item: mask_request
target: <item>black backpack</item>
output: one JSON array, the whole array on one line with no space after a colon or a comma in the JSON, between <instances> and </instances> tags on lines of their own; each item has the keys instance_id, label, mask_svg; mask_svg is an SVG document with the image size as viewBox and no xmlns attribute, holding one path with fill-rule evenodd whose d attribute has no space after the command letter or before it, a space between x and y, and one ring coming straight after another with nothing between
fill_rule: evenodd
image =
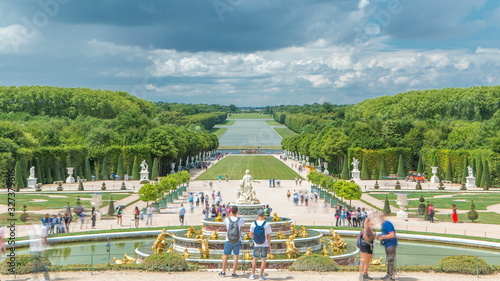
<instances>
[{"instance_id":1,"label":"black backpack","mask_svg":"<svg viewBox=\"0 0 500 281\"><path fill-rule=\"evenodd\" d=\"M233 244L239 242L240 240L240 231L239 222L240 218L238 218L234 221L229 218L228 218L230 222L229 225L227 232L228 241Z\"/></svg>"}]
</instances>

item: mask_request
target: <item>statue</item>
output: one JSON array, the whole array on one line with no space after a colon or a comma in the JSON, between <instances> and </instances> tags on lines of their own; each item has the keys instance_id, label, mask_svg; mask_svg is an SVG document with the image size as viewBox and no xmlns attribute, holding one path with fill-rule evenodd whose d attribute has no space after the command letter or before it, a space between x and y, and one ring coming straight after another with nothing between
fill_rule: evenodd
<instances>
[{"instance_id":1,"label":"statue","mask_svg":"<svg viewBox=\"0 0 500 281\"><path fill-rule=\"evenodd\" d=\"M471 166L469 166L467 167L468 171L468 177L474 177L473 172L473 170Z\"/></svg>"},{"instance_id":2,"label":"statue","mask_svg":"<svg viewBox=\"0 0 500 281\"><path fill-rule=\"evenodd\" d=\"M192 238L195 232L194 227L192 226L190 226L187 231L186 233L186 237L188 238Z\"/></svg>"},{"instance_id":3,"label":"statue","mask_svg":"<svg viewBox=\"0 0 500 281\"><path fill-rule=\"evenodd\" d=\"M268 259L273 259L275 256L271 253L269 251L268 255Z\"/></svg>"},{"instance_id":4,"label":"statue","mask_svg":"<svg viewBox=\"0 0 500 281\"><path fill-rule=\"evenodd\" d=\"M285 239L286 238L285 235L283 235L280 229L277 233L277 239Z\"/></svg>"},{"instance_id":5,"label":"statue","mask_svg":"<svg viewBox=\"0 0 500 281\"><path fill-rule=\"evenodd\" d=\"M278 213L274 212L273 217L273 222L279 222L280 220L280 219L277 214Z\"/></svg>"},{"instance_id":6,"label":"statue","mask_svg":"<svg viewBox=\"0 0 500 281\"><path fill-rule=\"evenodd\" d=\"M156 240L153 244L152 249L154 253L160 253L164 252L167 244L166 239L167 236L171 236L171 235L167 233L165 227L160 234L158 236Z\"/></svg>"},{"instance_id":7,"label":"statue","mask_svg":"<svg viewBox=\"0 0 500 281\"><path fill-rule=\"evenodd\" d=\"M249 250L245 250L244 257L245 260L252 260L253 258L251 254L250 256Z\"/></svg>"},{"instance_id":8,"label":"statue","mask_svg":"<svg viewBox=\"0 0 500 281\"><path fill-rule=\"evenodd\" d=\"M290 236L286 241L286 254L289 259L291 258L295 258L299 252L300 251L296 248L295 243L293 240L293 237Z\"/></svg>"},{"instance_id":9,"label":"statue","mask_svg":"<svg viewBox=\"0 0 500 281\"><path fill-rule=\"evenodd\" d=\"M36 174L35 176L35 166L32 166L30 169L30 173L29 178L35 178Z\"/></svg>"},{"instance_id":10,"label":"statue","mask_svg":"<svg viewBox=\"0 0 500 281\"><path fill-rule=\"evenodd\" d=\"M200 252L200 254L203 259L207 259L210 258L210 255L208 241L206 237L204 236L200 239L201 241L201 248L198 248L198 249Z\"/></svg>"},{"instance_id":11,"label":"statue","mask_svg":"<svg viewBox=\"0 0 500 281\"><path fill-rule=\"evenodd\" d=\"M114 260L115 264L130 264L136 262L137 259L133 258L125 253L124 256L124 258L120 260L121 259L116 259L116 257L113 257L113 262Z\"/></svg>"},{"instance_id":12,"label":"statue","mask_svg":"<svg viewBox=\"0 0 500 281\"><path fill-rule=\"evenodd\" d=\"M167 251L167 253L174 253L173 247L171 244L169 248Z\"/></svg>"},{"instance_id":13,"label":"statue","mask_svg":"<svg viewBox=\"0 0 500 281\"><path fill-rule=\"evenodd\" d=\"M308 235L308 233L305 227L306 226L302 226L301 228L300 235L302 238L306 238Z\"/></svg>"},{"instance_id":14,"label":"statue","mask_svg":"<svg viewBox=\"0 0 500 281\"><path fill-rule=\"evenodd\" d=\"M359 171L358 166L359 164L359 160L353 157L353 162L351 163L353 166L353 171Z\"/></svg>"},{"instance_id":15,"label":"statue","mask_svg":"<svg viewBox=\"0 0 500 281\"><path fill-rule=\"evenodd\" d=\"M196 235L195 239L202 239L203 236L204 238L203 231L201 228L200 230L196 231Z\"/></svg>"},{"instance_id":16,"label":"statue","mask_svg":"<svg viewBox=\"0 0 500 281\"><path fill-rule=\"evenodd\" d=\"M306 253L303 255L312 255L313 253L310 247L308 247Z\"/></svg>"},{"instance_id":17,"label":"statue","mask_svg":"<svg viewBox=\"0 0 500 281\"><path fill-rule=\"evenodd\" d=\"M372 258L370 261L370 265L379 265L384 266L386 265L382 263L383 257L378 258L380 259L376 259Z\"/></svg>"},{"instance_id":18,"label":"statue","mask_svg":"<svg viewBox=\"0 0 500 281\"><path fill-rule=\"evenodd\" d=\"M246 174L244 175L242 180L240 184L241 192L240 196L238 200L238 203L249 204L258 204L261 202L256 198L254 188L253 190L252 182L256 182L259 183L258 181L254 181L252 176L250 175L250 171L246 169Z\"/></svg>"},{"instance_id":19,"label":"statue","mask_svg":"<svg viewBox=\"0 0 500 281\"><path fill-rule=\"evenodd\" d=\"M140 165L141 169L141 172L148 172L148 165L145 160L143 160Z\"/></svg>"},{"instance_id":20,"label":"statue","mask_svg":"<svg viewBox=\"0 0 500 281\"><path fill-rule=\"evenodd\" d=\"M222 213L220 211L219 213L215 219L215 222L222 222L223 221L222 217Z\"/></svg>"},{"instance_id":21,"label":"statue","mask_svg":"<svg viewBox=\"0 0 500 281\"><path fill-rule=\"evenodd\" d=\"M330 255L330 251L328 249L326 245L324 245L321 252L320 253L326 256L329 256Z\"/></svg>"},{"instance_id":22,"label":"statue","mask_svg":"<svg viewBox=\"0 0 500 281\"><path fill-rule=\"evenodd\" d=\"M188 258L192 255L188 252L187 248L185 248L183 253L182 256L187 259Z\"/></svg>"},{"instance_id":23,"label":"statue","mask_svg":"<svg viewBox=\"0 0 500 281\"><path fill-rule=\"evenodd\" d=\"M213 234L214 235L209 236L209 238L213 240L217 240L219 236L218 232L216 229Z\"/></svg>"}]
</instances>

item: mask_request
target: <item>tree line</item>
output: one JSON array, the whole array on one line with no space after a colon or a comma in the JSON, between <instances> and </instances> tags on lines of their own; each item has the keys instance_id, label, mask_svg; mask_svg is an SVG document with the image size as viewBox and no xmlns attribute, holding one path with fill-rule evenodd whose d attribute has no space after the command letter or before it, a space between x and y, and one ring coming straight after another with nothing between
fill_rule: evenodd
<instances>
[{"instance_id":1,"label":"tree line","mask_svg":"<svg viewBox=\"0 0 500 281\"><path fill-rule=\"evenodd\" d=\"M404 171L417 170L418 163L430 178L430 166L440 167L438 175L455 182L462 182L465 163L474 164L476 177L481 178L486 165L491 176L490 182L480 184L500 186L500 86L487 86L467 88L449 88L438 90L412 91L391 96L385 96L367 100L354 105L336 106L328 103L299 106L281 106L272 108L274 119L300 134L282 141L283 148L312 158L330 162L331 172L348 178L342 170L350 171L352 157L358 158L371 179L398 173L399 158Z\"/></svg>"}]
</instances>

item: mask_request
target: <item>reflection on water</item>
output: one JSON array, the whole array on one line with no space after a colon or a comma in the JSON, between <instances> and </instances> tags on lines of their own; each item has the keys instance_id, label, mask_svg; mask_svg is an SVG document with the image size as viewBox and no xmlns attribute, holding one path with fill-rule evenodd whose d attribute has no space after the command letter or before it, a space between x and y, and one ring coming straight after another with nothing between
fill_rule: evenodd
<instances>
[{"instance_id":1,"label":"reflection on water","mask_svg":"<svg viewBox=\"0 0 500 281\"><path fill-rule=\"evenodd\" d=\"M76 243L71 243L55 245L51 246L44 254L54 265L81 264L90 264L93 257L93 264L104 264L108 262L108 258L112 259L113 257L122 258L124 253L136 258L135 249L145 243L154 243L154 238L140 239L112 240L109 255L106 251L106 241L92 241ZM492 250L486 249L463 247L451 245L442 245L435 243L425 243L400 241L397 251L397 261L398 265L436 265L444 256L459 255L471 255L480 257L490 264L500 264L500 252ZM385 257L384 247L377 244L374 248L374 258ZM17 251L16 254L27 254L29 249L23 248ZM348 238L344 240L354 246L355 238Z\"/></svg>"}]
</instances>

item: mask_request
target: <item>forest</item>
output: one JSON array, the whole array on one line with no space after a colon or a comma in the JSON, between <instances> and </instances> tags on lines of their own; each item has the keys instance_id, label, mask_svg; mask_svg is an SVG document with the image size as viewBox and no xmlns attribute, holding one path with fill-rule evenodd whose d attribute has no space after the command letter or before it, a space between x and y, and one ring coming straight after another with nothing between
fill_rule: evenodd
<instances>
[{"instance_id":1,"label":"forest","mask_svg":"<svg viewBox=\"0 0 500 281\"><path fill-rule=\"evenodd\" d=\"M431 175L430 166L439 166L438 176L442 179L460 183L464 181L464 172L468 164L472 166L479 186L500 186L500 86L487 86L487 87L451 88L436 90L412 91L391 96L384 96L364 101L354 105L337 106L329 103L298 106L282 106L270 108L275 120L300 134L282 141L283 149L309 156L314 160L321 159L330 163L331 172L349 180L350 160L355 156L361 163L362 179L384 179L390 174L402 173L412 170Z\"/></svg>"},{"instance_id":2,"label":"forest","mask_svg":"<svg viewBox=\"0 0 500 281\"><path fill-rule=\"evenodd\" d=\"M74 177L89 179L93 176L99 179L109 179L110 174L115 174L123 178L124 173L139 178L139 164L144 158L151 167L158 165L159 175L164 175L170 172L170 164L202 152L214 150L218 147L218 138L207 131L217 123L224 121L227 116L228 107L216 105L203 105L154 103L135 97L124 92L118 92L80 88L67 88L33 86L29 87L0 87L0 181L5 182L7 170L15 167L16 181L20 188L24 187L30 166L35 166L36 176L41 183L48 183L63 180L67 177L66 167L75 167Z\"/></svg>"}]
</instances>

